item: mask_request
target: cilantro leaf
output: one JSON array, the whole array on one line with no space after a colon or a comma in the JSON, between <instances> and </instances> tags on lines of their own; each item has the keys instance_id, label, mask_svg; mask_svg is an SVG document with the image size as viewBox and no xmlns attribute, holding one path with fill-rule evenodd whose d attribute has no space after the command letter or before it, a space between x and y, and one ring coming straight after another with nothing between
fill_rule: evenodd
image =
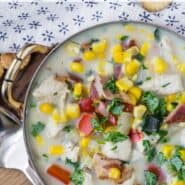
<instances>
[{"instance_id":1,"label":"cilantro leaf","mask_svg":"<svg viewBox=\"0 0 185 185\"><path fill-rule=\"evenodd\" d=\"M84 181L84 177L83 172L81 169L78 169L74 171L71 176L71 179L74 184L75 185L82 185Z\"/></svg>"},{"instance_id":2,"label":"cilantro leaf","mask_svg":"<svg viewBox=\"0 0 185 185\"><path fill-rule=\"evenodd\" d=\"M68 158L67 157L65 163L72 166L74 169L79 169L80 168L80 164L79 161L77 162L70 161L72 160Z\"/></svg>"},{"instance_id":3,"label":"cilantro leaf","mask_svg":"<svg viewBox=\"0 0 185 185\"><path fill-rule=\"evenodd\" d=\"M104 88L110 90L114 95L118 90L118 89L116 85L116 80L113 76L112 78L108 80L104 86Z\"/></svg>"},{"instance_id":4,"label":"cilantro leaf","mask_svg":"<svg viewBox=\"0 0 185 185\"><path fill-rule=\"evenodd\" d=\"M103 131L103 127L99 120L97 119L99 118L92 118L91 121L92 126L94 129L95 130L99 132L102 132Z\"/></svg>"},{"instance_id":5,"label":"cilantro leaf","mask_svg":"<svg viewBox=\"0 0 185 185\"><path fill-rule=\"evenodd\" d=\"M178 170L179 172L182 166L183 166L183 162L179 156L173 156L170 160L170 164L172 168L173 169L178 172Z\"/></svg>"},{"instance_id":6,"label":"cilantro leaf","mask_svg":"<svg viewBox=\"0 0 185 185\"><path fill-rule=\"evenodd\" d=\"M158 166L161 166L166 160L163 153L159 152L156 157L156 162Z\"/></svg>"},{"instance_id":7,"label":"cilantro leaf","mask_svg":"<svg viewBox=\"0 0 185 185\"><path fill-rule=\"evenodd\" d=\"M109 112L110 112L114 115L120 115L122 113L124 106L124 104L123 104L121 99L117 98L114 98L110 103L107 108Z\"/></svg>"},{"instance_id":8,"label":"cilantro leaf","mask_svg":"<svg viewBox=\"0 0 185 185\"><path fill-rule=\"evenodd\" d=\"M33 137L35 137L39 135L44 129L45 128L45 124L41 123L43 122L38 121L37 123L32 125L31 128L31 133Z\"/></svg>"},{"instance_id":9,"label":"cilantro leaf","mask_svg":"<svg viewBox=\"0 0 185 185\"><path fill-rule=\"evenodd\" d=\"M156 41L160 41L161 36L160 35L160 31L157 27L154 32L154 36Z\"/></svg>"},{"instance_id":10,"label":"cilantro leaf","mask_svg":"<svg viewBox=\"0 0 185 185\"><path fill-rule=\"evenodd\" d=\"M157 178L156 174L153 173L149 171L145 171L144 173L145 181L145 185L157 185Z\"/></svg>"},{"instance_id":11,"label":"cilantro leaf","mask_svg":"<svg viewBox=\"0 0 185 185\"><path fill-rule=\"evenodd\" d=\"M72 125L69 125L65 126L63 130L66 132L70 132L73 128L73 126Z\"/></svg>"},{"instance_id":12,"label":"cilantro leaf","mask_svg":"<svg viewBox=\"0 0 185 185\"><path fill-rule=\"evenodd\" d=\"M151 162L154 158L156 154L156 150L155 149L148 140L143 140L144 152L145 156L146 154L147 161Z\"/></svg>"},{"instance_id":13,"label":"cilantro leaf","mask_svg":"<svg viewBox=\"0 0 185 185\"><path fill-rule=\"evenodd\" d=\"M104 134L104 140L110 142L115 143L123 141L127 139L129 137L127 136L126 136L119 132L108 132Z\"/></svg>"},{"instance_id":14,"label":"cilantro leaf","mask_svg":"<svg viewBox=\"0 0 185 185\"><path fill-rule=\"evenodd\" d=\"M136 59L141 62L144 60L144 56L140 53L139 53L135 56L135 60Z\"/></svg>"},{"instance_id":15,"label":"cilantro leaf","mask_svg":"<svg viewBox=\"0 0 185 185\"><path fill-rule=\"evenodd\" d=\"M123 35L125 36L121 36L120 40L122 41L126 41L129 37L128 35Z\"/></svg>"}]
</instances>

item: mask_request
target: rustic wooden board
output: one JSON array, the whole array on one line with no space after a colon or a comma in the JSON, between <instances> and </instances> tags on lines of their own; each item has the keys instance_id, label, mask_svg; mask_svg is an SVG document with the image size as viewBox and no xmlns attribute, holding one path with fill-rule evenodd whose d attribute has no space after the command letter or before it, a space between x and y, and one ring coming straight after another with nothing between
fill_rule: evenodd
<instances>
[{"instance_id":1,"label":"rustic wooden board","mask_svg":"<svg viewBox=\"0 0 185 185\"><path fill-rule=\"evenodd\" d=\"M13 170L0 168L0 185L31 185L31 184L24 175L23 173L17 170Z\"/></svg>"}]
</instances>

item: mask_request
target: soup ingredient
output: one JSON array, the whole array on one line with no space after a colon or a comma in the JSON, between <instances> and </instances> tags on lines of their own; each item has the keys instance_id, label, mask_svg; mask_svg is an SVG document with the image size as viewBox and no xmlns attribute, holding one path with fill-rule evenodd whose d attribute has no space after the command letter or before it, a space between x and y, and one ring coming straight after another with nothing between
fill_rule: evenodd
<instances>
[{"instance_id":1,"label":"soup ingredient","mask_svg":"<svg viewBox=\"0 0 185 185\"><path fill-rule=\"evenodd\" d=\"M145 185L157 185L157 176L153 173L149 171L145 171L144 173L145 179Z\"/></svg>"},{"instance_id":2,"label":"soup ingredient","mask_svg":"<svg viewBox=\"0 0 185 185\"><path fill-rule=\"evenodd\" d=\"M31 128L31 133L33 137L35 137L39 135L44 129L45 128L45 124L39 121L37 123L32 125Z\"/></svg>"},{"instance_id":3,"label":"soup ingredient","mask_svg":"<svg viewBox=\"0 0 185 185\"><path fill-rule=\"evenodd\" d=\"M156 150L155 147L152 146L149 140L143 140L144 153L146 157L147 161L151 162L154 158L156 154Z\"/></svg>"},{"instance_id":4,"label":"soup ingredient","mask_svg":"<svg viewBox=\"0 0 185 185\"><path fill-rule=\"evenodd\" d=\"M84 67L82 63L78 62L72 62L70 65L70 69L72 72L79 73L83 73L84 71Z\"/></svg>"},{"instance_id":5,"label":"soup ingredient","mask_svg":"<svg viewBox=\"0 0 185 185\"><path fill-rule=\"evenodd\" d=\"M167 117L165 120L165 122L170 124L173 123L184 122L185 120L185 104L179 104Z\"/></svg>"},{"instance_id":6,"label":"soup ingredient","mask_svg":"<svg viewBox=\"0 0 185 185\"><path fill-rule=\"evenodd\" d=\"M160 57L156 57L153 62L154 66L154 72L158 74L164 74L167 70L167 65L166 61L163 61L165 60Z\"/></svg>"},{"instance_id":7,"label":"soup ingredient","mask_svg":"<svg viewBox=\"0 0 185 185\"><path fill-rule=\"evenodd\" d=\"M73 93L75 97L79 97L82 93L83 88L82 83L76 83L74 86L74 88Z\"/></svg>"},{"instance_id":8,"label":"soup ingredient","mask_svg":"<svg viewBox=\"0 0 185 185\"><path fill-rule=\"evenodd\" d=\"M114 168L116 167L112 168L111 168L108 175L110 179L116 179L114 180L119 179L120 179L121 175L121 172L119 168Z\"/></svg>"},{"instance_id":9,"label":"soup ingredient","mask_svg":"<svg viewBox=\"0 0 185 185\"><path fill-rule=\"evenodd\" d=\"M176 74L172 74L168 75L167 74L165 75L157 75L153 77L150 81L144 81L140 87L142 89L145 91L153 91L157 93L158 94L165 95L172 94L183 91L184 89L180 75ZM165 87L161 87L165 84L169 83L169 85Z\"/></svg>"},{"instance_id":10,"label":"soup ingredient","mask_svg":"<svg viewBox=\"0 0 185 185\"><path fill-rule=\"evenodd\" d=\"M53 104L49 103L44 103L40 104L39 108L41 112L47 114L51 114L53 112L54 108Z\"/></svg>"},{"instance_id":11,"label":"soup ingredient","mask_svg":"<svg viewBox=\"0 0 185 185\"><path fill-rule=\"evenodd\" d=\"M161 125L161 121L157 118L153 116L149 115L146 115L144 119L143 118L142 127L142 131L147 132L145 133L150 134L158 132Z\"/></svg>"},{"instance_id":12,"label":"soup ingredient","mask_svg":"<svg viewBox=\"0 0 185 185\"><path fill-rule=\"evenodd\" d=\"M139 100L142 94L142 90L138 87L134 86L131 88L130 88L128 92L134 96L137 100Z\"/></svg>"},{"instance_id":13,"label":"soup ingredient","mask_svg":"<svg viewBox=\"0 0 185 185\"><path fill-rule=\"evenodd\" d=\"M164 98L161 98L154 93L155 92L146 91L145 93L144 91L142 98L141 97L141 102L145 104L147 107L149 112L155 116L160 119L162 118L164 118L162 117L166 115L166 104ZM147 121L151 120L149 121L153 121L155 120L149 117L146 119L150 119ZM156 123L157 125L157 121L156 119Z\"/></svg>"},{"instance_id":14,"label":"soup ingredient","mask_svg":"<svg viewBox=\"0 0 185 185\"><path fill-rule=\"evenodd\" d=\"M66 108L66 113L67 117L71 119L75 119L79 118L80 114L80 109L79 105L75 103L70 103L72 104L68 104Z\"/></svg>"},{"instance_id":15,"label":"soup ingredient","mask_svg":"<svg viewBox=\"0 0 185 185\"><path fill-rule=\"evenodd\" d=\"M156 41L160 41L160 39L161 37L159 28L156 28L154 31L154 36Z\"/></svg>"},{"instance_id":16,"label":"soup ingredient","mask_svg":"<svg viewBox=\"0 0 185 185\"><path fill-rule=\"evenodd\" d=\"M110 165L113 169L113 167L120 169L122 168L121 165L122 167L121 161L114 159L108 158L105 156L99 153L95 153L97 154L94 154L93 159L93 165L95 169L96 175L101 179L108 179L109 177L110 168L109 167Z\"/></svg>"},{"instance_id":17,"label":"soup ingredient","mask_svg":"<svg viewBox=\"0 0 185 185\"><path fill-rule=\"evenodd\" d=\"M83 114L82 114L79 120L78 127L80 132L83 136L87 136L90 135L93 130L93 127L91 121L94 116L91 114L85 113Z\"/></svg>"},{"instance_id":18,"label":"soup ingredient","mask_svg":"<svg viewBox=\"0 0 185 185\"><path fill-rule=\"evenodd\" d=\"M131 129L129 135L129 136L131 140L131 141L135 143L135 142L139 142L144 136L144 134L140 131L137 129Z\"/></svg>"},{"instance_id":19,"label":"soup ingredient","mask_svg":"<svg viewBox=\"0 0 185 185\"><path fill-rule=\"evenodd\" d=\"M116 80L113 76L112 78L108 80L104 86L104 88L109 90L110 91L114 94L118 91L118 89L116 85Z\"/></svg>"},{"instance_id":20,"label":"soup ingredient","mask_svg":"<svg viewBox=\"0 0 185 185\"><path fill-rule=\"evenodd\" d=\"M132 148L131 144L132 146L130 139L126 139L126 140L115 143L110 142L106 142L103 146L102 144L102 153L106 156L112 159L118 159L124 161L128 161L130 158Z\"/></svg>"},{"instance_id":21,"label":"soup ingredient","mask_svg":"<svg viewBox=\"0 0 185 185\"><path fill-rule=\"evenodd\" d=\"M141 63L137 61L139 60L134 59L133 60L126 64L125 69L126 75L131 76L135 75L139 70L141 64L139 64Z\"/></svg>"},{"instance_id":22,"label":"soup ingredient","mask_svg":"<svg viewBox=\"0 0 185 185\"><path fill-rule=\"evenodd\" d=\"M122 78L116 81L116 85L120 91L122 91L127 92L132 86L133 88L133 82L127 78L125 77Z\"/></svg>"},{"instance_id":23,"label":"soup ingredient","mask_svg":"<svg viewBox=\"0 0 185 185\"><path fill-rule=\"evenodd\" d=\"M93 51L87 50L88 51L84 51L82 55L82 59L85 61L90 61L95 59L96 57L95 53Z\"/></svg>"},{"instance_id":24,"label":"soup ingredient","mask_svg":"<svg viewBox=\"0 0 185 185\"><path fill-rule=\"evenodd\" d=\"M135 106L134 109L133 114L135 118L141 119L144 115L147 109L146 106L142 105L137 105L139 106Z\"/></svg>"},{"instance_id":25,"label":"soup ingredient","mask_svg":"<svg viewBox=\"0 0 185 185\"><path fill-rule=\"evenodd\" d=\"M104 140L109 142L116 143L123 141L129 138L127 137L129 136L126 136L119 132L108 132L104 134Z\"/></svg>"},{"instance_id":26,"label":"soup ingredient","mask_svg":"<svg viewBox=\"0 0 185 185\"><path fill-rule=\"evenodd\" d=\"M103 124L97 119L99 118L92 118L91 120L91 124L93 128L96 132L102 132L103 130Z\"/></svg>"},{"instance_id":27,"label":"soup ingredient","mask_svg":"<svg viewBox=\"0 0 185 185\"><path fill-rule=\"evenodd\" d=\"M78 158L80 147L74 143L70 141L65 141L67 142L63 142L64 151L62 155L61 154L61 158L64 162L66 159L69 159L73 162L77 162L78 160Z\"/></svg>"},{"instance_id":28,"label":"soup ingredient","mask_svg":"<svg viewBox=\"0 0 185 185\"><path fill-rule=\"evenodd\" d=\"M60 155L64 153L64 147L60 145L52 145L49 149L49 153L52 155Z\"/></svg>"},{"instance_id":29,"label":"soup ingredient","mask_svg":"<svg viewBox=\"0 0 185 185\"><path fill-rule=\"evenodd\" d=\"M163 145L162 147L162 151L161 151L165 158L168 159L171 157L174 150L175 149L173 145L165 144L167 145Z\"/></svg>"},{"instance_id":30,"label":"soup ingredient","mask_svg":"<svg viewBox=\"0 0 185 185\"><path fill-rule=\"evenodd\" d=\"M79 102L79 104L81 112L93 112L94 111L93 100L90 98L83 98L85 99L81 99Z\"/></svg>"},{"instance_id":31,"label":"soup ingredient","mask_svg":"<svg viewBox=\"0 0 185 185\"><path fill-rule=\"evenodd\" d=\"M145 57L147 54L150 47L150 46L148 42L144 42L140 49L140 54Z\"/></svg>"},{"instance_id":32,"label":"soup ingredient","mask_svg":"<svg viewBox=\"0 0 185 185\"><path fill-rule=\"evenodd\" d=\"M96 53L96 54L100 54L104 53L107 47L107 41L103 39L104 40L102 40L98 42L94 42L92 45L92 51Z\"/></svg>"},{"instance_id":33,"label":"soup ingredient","mask_svg":"<svg viewBox=\"0 0 185 185\"><path fill-rule=\"evenodd\" d=\"M67 170L59 166L59 165L54 164L52 165L47 169L47 173L52 176L63 182L65 185L68 185L70 182L70 172Z\"/></svg>"},{"instance_id":34,"label":"soup ingredient","mask_svg":"<svg viewBox=\"0 0 185 185\"><path fill-rule=\"evenodd\" d=\"M110 112L114 115L115 115L119 116L122 112L124 108L124 105L121 99L117 98L115 98L109 103L107 108L109 112Z\"/></svg>"}]
</instances>

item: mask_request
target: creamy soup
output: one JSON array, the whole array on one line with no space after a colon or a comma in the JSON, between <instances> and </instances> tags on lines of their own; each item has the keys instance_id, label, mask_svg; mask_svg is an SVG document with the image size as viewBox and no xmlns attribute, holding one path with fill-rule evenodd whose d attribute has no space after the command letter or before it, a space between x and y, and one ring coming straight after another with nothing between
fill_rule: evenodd
<instances>
[{"instance_id":1,"label":"creamy soup","mask_svg":"<svg viewBox=\"0 0 185 185\"><path fill-rule=\"evenodd\" d=\"M88 30L73 37L58 48L46 61L34 82L28 102L27 118L26 122L29 126L27 134L34 162L46 184L51 185L69 184L80 185L164 185L185 185L185 95L184 86L185 65L183 61L185 57L185 42L174 34L153 26L138 24L111 23Z\"/></svg>"}]
</instances>

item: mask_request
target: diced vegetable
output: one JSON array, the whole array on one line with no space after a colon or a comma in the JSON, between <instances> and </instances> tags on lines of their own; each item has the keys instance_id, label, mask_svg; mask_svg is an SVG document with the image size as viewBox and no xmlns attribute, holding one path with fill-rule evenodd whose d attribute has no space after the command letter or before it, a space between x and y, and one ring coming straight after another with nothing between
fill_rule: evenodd
<instances>
[{"instance_id":1,"label":"diced vegetable","mask_svg":"<svg viewBox=\"0 0 185 185\"><path fill-rule=\"evenodd\" d=\"M103 117L107 116L107 112L105 103L101 101L100 102L99 101L95 107L95 112L101 115L101 116L105 116Z\"/></svg>"},{"instance_id":2,"label":"diced vegetable","mask_svg":"<svg viewBox=\"0 0 185 185\"><path fill-rule=\"evenodd\" d=\"M91 121L92 126L94 130L98 132L102 132L103 130L103 126L100 121L96 118L92 118Z\"/></svg>"},{"instance_id":3,"label":"diced vegetable","mask_svg":"<svg viewBox=\"0 0 185 185\"><path fill-rule=\"evenodd\" d=\"M142 141L142 139L144 136L142 132L136 129L131 129L129 135L130 138L132 142L139 142L141 139Z\"/></svg>"},{"instance_id":4,"label":"diced vegetable","mask_svg":"<svg viewBox=\"0 0 185 185\"><path fill-rule=\"evenodd\" d=\"M56 178L62 182L66 185L68 185L70 182L70 172L67 170L55 164L51 165L47 170L47 173L52 176Z\"/></svg>"},{"instance_id":5,"label":"diced vegetable","mask_svg":"<svg viewBox=\"0 0 185 185\"><path fill-rule=\"evenodd\" d=\"M122 78L116 81L116 85L120 91L124 91L127 92L132 86L133 88L133 82L127 78L125 77L123 78Z\"/></svg>"},{"instance_id":6,"label":"diced vegetable","mask_svg":"<svg viewBox=\"0 0 185 185\"><path fill-rule=\"evenodd\" d=\"M110 91L114 94L118 91L118 89L116 85L116 80L113 76L112 78L108 80L104 86L104 88L109 90Z\"/></svg>"},{"instance_id":7,"label":"diced vegetable","mask_svg":"<svg viewBox=\"0 0 185 185\"><path fill-rule=\"evenodd\" d=\"M159 28L156 28L154 31L154 36L156 41L160 41L160 36L161 38L160 33L160 32Z\"/></svg>"},{"instance_id":8,"label":"diced vegetable","mask_svg":"<svg viewBox=\"0 0 185 185\"><path fill-rule=\"evenodd\" d=\"M36 122L38 123L32 125L31 128L31 133L33 137L35 137L39 135L44 129L45 128L45 124L43 124L43 123L39 121L40 122Z\"/></svg>"},{"instance_id":9,"label":"diced vegetable","mask_svg":"<svg viewBox=\"0 0 185 185\"><path fill-rule=\"evenodd\" d=\"M82 94L82 86L83 88L82 83L76 83L74 86L74 92L73 90L74 95L78 97L79 96Z\"/></svg>"},{"instance_id":10,"label":"diced vegetable","mask_svg":"<svg viewBox=\"0 0 185 185\"><path fill-rule=\"evenodd\" d=\"M126 65L125 69L126 75L131 76L135 75L139 70L141 64L139 63L141 62L139 62L135 59L133 60L127 64Z\"/></svg>"},{"instance_id":11,"label":"diced vegetable","mask_svg":"<svg viewBox=\"0 0 185 185\"><path fill-rule=\"evenodd\" d=\"M154 59L154 71L158 74L164 74L167 70L167 64L162 58L158 57Z\"/></svg>"},{"instance_id":12,"label":"diced vegetable","mask_svg":"<svg viewBox=\"0 0 185 185\"><path fill-rule=\"evenodd\" d=\"M124 104L123 104L121 99L117 98L114 99L109 103L107 108L110 113L111 111L111 114L116 115L120 115L122 113L124 106Z\"/></svg>"},{"instance_id":13,"label":"diced vegetable","mask_svg":"<svg viewBox=\"0 0 185 185\"><path fill-rule=\"evenodd\" d=\"M143 140L142 144L143 142L144 152L144 153L148 162L151 162L154 158L156 154L156 150L151 144L149 141L150 140Z\"/></svg>"},{"instance_id":14,"label":"diced vegetable","mask_svg":"<svg viewBox=\"0 0 185 185\"><path fill-rule=\"evenodd\" d=\"M78 104L72 103L73 104L68 104L66 108L66 113L68 118L72 119L76 119L79 118L80 114L80 108Z\"/></svg>"},{"instance_id":15,"label":"diced vegetable","mask_svg":"<svg viewBox=\"0 0 185 185\"><path fill-rule=\"evenodd\" d=\"M112 168L109 170L109 175L108 175L110 179L120 179L121 175L121 172L119 168L114 168L116 167Z\"/></svg>"},{"instance_id":16,"label":"diced vegetable","mask_svg":"<svg viewBox=\"0 0 185 185\"><path fill-rule=\"evenodd\" d=\"M60 145L52 145L49 149L49 153L52 155L60 155L64 153L64 147Z\"/></svg>"},{"instance_id":17,"label":"diced vegetable","mask_svg":"<svg viewBox=\"0 0 185 185\"><path fill-rule=\"evenodd\" d=\"M166 144L168 145L163 145L162 147L162 151L161 151L165 158L167 159L171 158L172 154L174 150L175 149L173 145Z\"/></svg>"},{"instance_id":18,"label":"diced vegetable","mask_svg":"<svg viewBox=\"0 0 185 185\"><path fill-rule=\"evenodd\" d=\"M93 43L92 46L92 51L99 54L100 53L106 52L105 51L107 47L107 41L105 40L101 40L101 41Z\"/></svg>"},{"instance_id":19,"label":"diced vegetable","mask_svg":"<svg viewBox=\"0 0 185 185\"><path fill-rule=\"evenodd\" d=\"M39 108L41 112L47 114L51 114L52 113L54 109L54 105L50 103L44 103L40 104Z\"/></svg>"},{"instance_id":20,"label":"diced vegetable","mask_svg":"<svg viewBox=\"0 0 185 185\"><path fill-rule=\"evenodd\" d=\"M145 185L157 185L157 178L156 174L153 173L149 171L145 171L144 173L145 179Z\"/></svg>"},{"instance_id":21,"label":"diced vegetable","mask_svg":"<svg viewBox=\"0 0 185 185\"><path fill-rule=\"evenodd\" d=\"M85 113L84 115L83 113L79 120L78 127L80 132L83 136L87 136L90 135L93 130L93 127L91 121L94 116L91 114Z\"/></svg>"},{"instance_id":22,"label":"diced vegetable","mask_svg":"<svg viewBox=\"0 0 185 185\"><path fill-rule=\"evenodd\" d=\"M139 106L135 106L134 109L134 117L137 118L142 118L145 113L147 109L146 106L142 105L137 105Z\"/></svg>"},{"instance_id":23,"label":"diced vegetable","mask_svg":"<svg viewBox=\"0 0 185 185\"><path fill-rule=\"evenodd\" d=\"M70 69L72 72L79 73L83 73L84 71L84 67L82 63L78 62L72 62L70 65Z\"/></svg>"},{"instance_id":24,"label":"diced vegetable","mask_svg":"<svg viewBox=\"0 0 185 185\"><path fill-rule=\"evenodd\" d=\"M145 116L145 117L142 123L142 131L146 132L146 133L150 134L158 132L161 125L161 124L160 120L153 116L149 115Z\"/></svg>"},{"instance_id":25,"label":"diced vegetable","mask_svg":"<svg viewBox=\"0 0 185 185\"><path fill-rule=\"evenodd\" d=\"M81 99L79 102L79 104L81 112L93 112L94 111L93 100L90 98L83 98L85 99Z\"/></svg>"},{"instance_id":26,"label":"diced vegetable","mask_svg":"<svg viewBox=\"0 0 185 185\"><path fill-rule=\"evenodd\" d=\"M87 50L89 51L85 51L83 54L82 59L85 61L90 61L95 59L96 57L95 53L93 51Z\"/></svg>"}]
</instances>

